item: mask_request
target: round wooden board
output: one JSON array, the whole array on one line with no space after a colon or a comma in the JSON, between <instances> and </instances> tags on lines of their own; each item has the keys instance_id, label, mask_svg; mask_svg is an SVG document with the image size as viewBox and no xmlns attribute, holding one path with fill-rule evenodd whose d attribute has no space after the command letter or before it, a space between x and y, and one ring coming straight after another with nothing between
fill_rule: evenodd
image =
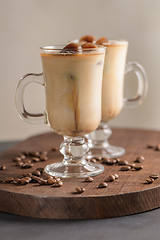
<instances>
[{"instance_id":1,"label":"round wooden board","mask_svg":"<svg viewBox=\"0 0 160 240\"><path fill-rule=\"evenodd\" d=\"M124 172L119 170L121 166L117 164L111 165L104 165L105 171L101 174L95 177L93 182L90 183L84 182L84 179L63 179L63 187L55 187L47 185L41 186L36 183L31 183L27 185L20 185L0 183L0 211L26 216L38 218L65 219L93 219L114 217L127 215L146 211L160 207L160 177L151 184L146 184L145 179L152 173L160 174L160 151L146 148L148 143L160 143L160 132L155 131L128 129L113 129L113 133L109 143L126 148L126 154L119 159L127 160L132 164L136 157L142 155L146 158L142 165L143 169L139 171L132 170ZM54 152L50 150L53 146L58 148L62 141L62 137L52 132L45 134L34 136L24 141L9 149L0 155L0 166L4 164L7 170L0 170L0 178L8 176L17 177L22 177L23 173L31 172L38 167L43 167L47 164L58 161L62 161L62 156L58 151ZM48 150L48 161L35 163L33 169L20 169L14 165L12 158L24 151L39 151ZM99 183L105 180L111 173L116 173L120 176L116 181L108 183L108 188L98 188ZM79 186L87 189L81 194L76 194L75 188Z\"/></svg>"}]
</instances>

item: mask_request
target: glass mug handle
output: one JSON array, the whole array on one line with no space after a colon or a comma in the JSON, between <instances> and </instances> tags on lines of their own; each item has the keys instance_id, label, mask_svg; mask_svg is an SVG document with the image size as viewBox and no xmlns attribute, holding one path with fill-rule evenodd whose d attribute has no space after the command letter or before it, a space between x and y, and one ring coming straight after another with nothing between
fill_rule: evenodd
<instances>
[{"instance_id":1,"label":"glass mug handle","mask_svg":"<svg viewBox=\"0 0 160 240\"><path fill-rule=\"evenodd\" d=\"M33 73L28 73L21 78L17 87L16 94L16 105L18 113L22 120L23 120L28 123L33 124L37 124L46 123L47 121L46 114L45 110L43 113L39 113L35 114L27 112L24 105L23 97L25 88L29 83L34 82L42 85L43 87L44 85L43 79L39 78L33 79L27 77L33 76L34 77L38 77L44 74L42 73L37 74Z\"/></svg>"},{"instance_id":2,"label":"glass mug handle","mask_svg":"<svg viewBox=\"0 0 160 240\"><path fill-rule=\"evenodd\" d=\"M135 107L141 104L143 101L147 93L148 87L148 79L146 73L144 69L139 63L135 62L129 62L126 64L125 73L126 74L132 71L136 74L138 81L138 89L136 95L132 98L124 98L124 107L128 107L130 108Z\"/></svg>"}]
</instances>

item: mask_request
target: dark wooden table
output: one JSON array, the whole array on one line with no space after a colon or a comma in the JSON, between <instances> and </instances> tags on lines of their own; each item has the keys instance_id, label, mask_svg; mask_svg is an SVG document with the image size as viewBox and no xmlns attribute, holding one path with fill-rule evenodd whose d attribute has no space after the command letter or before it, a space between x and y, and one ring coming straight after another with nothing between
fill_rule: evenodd
<instances>
[{"instance_id":1,"label":"dark wooden table","mask_svg":"<svg viewBox=\"0 0 160 240\"><path fill-rule=\"evenodd\" d=\"M31 240L42 239L67 239L71 240L86 239L110 239L119 240L123 239L132 240L132 239L147 240L152 238L159 239L160 213L160 209L155 209L155 210L133 215L122 217L104 219L94 220L60 220L38 219L26 217L19 216L11 214L5 213L0 212L0 239L7 240L22 239L26 240L27 239ZM4 151L12 146L18 142L0 142L0 152ZM160 132L155 132L156 136L160 136ZM159 139L157 137L156 141Z\"/></svg>"}]
</instances>

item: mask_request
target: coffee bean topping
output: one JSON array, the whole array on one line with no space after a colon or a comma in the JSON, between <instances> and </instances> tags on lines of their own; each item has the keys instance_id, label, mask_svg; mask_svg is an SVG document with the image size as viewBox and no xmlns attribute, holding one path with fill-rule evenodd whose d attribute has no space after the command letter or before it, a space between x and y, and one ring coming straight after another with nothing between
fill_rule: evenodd
<instances>
[{"instance_id":1,"label":"coffee bean topping","mask_svg":"<svg viewBox=\"0 0 160 240\"><path fill-rule=\"evenodd\" d=\"M19 157L14 157L13 160L13 162L17 162L21 161L21 158Z\"/></svg>"},{"instance_id":2,"label":"coffee bean topping","mask_svg":"<svg viewBox=\"0 0 160 240\"><path fill-rule=\"evenodd\" d=\"M41 172L37 170L36 170L32 172L32 175L39 176L41 175Z\"/></svg>"},{"instance_id":3,"label":"coffee bean topping","mask_svg":"<svg viewBox=\"0 0 160 240\"><path fill-rule=\"evenodd\" d=\"M78 50L78 44L76 43L70 43L63 48L63 49L68 50Z\"/></svg>"},{"instance_id":4,"label":"coffee bean topping","mask_svg":"<svg viewBox=\"0 0 160 240\"><path fill-rule=\"evenodd\" d=\"M33 157L32 160L34 162L39 162L41 160L37 157Z\"/></svg>"},{"instance_id":5,"label":"coffee bean topping","mask_svg":"<svg viewBox=\"0 0 160 240\"><path fill-rule=\"evenodd\" d=\"M80 41L93 42L97 40L95 36L91 35L87 35L82 37L78 40Z\"/></svg>"},{"instance_id":6,"label":"coffee bean topping","mask_svg":"<svg viewBox=\"0 0 160 240\"><path fill-rule=\"evenodd\" d=\"M97 46L98 45L102 45L106 43L108 43L108 42L107 38L103 37L102 37L96 41Z\"/></svg>"},{"instance_id":7,"label":"coffee bean topping","mask_svg":"<svg viewBox=\"0 0 160 240\"><path fill-rule=\"evenodd\" d=\"M105 182L102 182L99 184L99 188L105 188L109 185Z\"/></svg>"},{"instance_id":8,"label":"coffee bean topping","mask_svg":"<svg viewBox=\"0 0 160 240\"><path fill-rule=\"evenodd\" d=\"M10 183L15 179L12 177L5 177L4 180L5 181L3 182Z\"/></svg>"},{"instance_id":9,"label":"coffee bean topping","mask_svg":"<svg viewBox=\"0 0 160 240\"><path fill-rule=\"evenodd\" d=\"M1 167L0 165L0 170L5 170L6 168L5 164L4 166L3 164Z\"/></svg>"},{"instance_id":10,"label":"coffee bean topping","mask_svg":"<svg viewBox=\"0 0 160 240\"><path fill-rule=\"evenodd\" d=\"M123 171L128 171L132 168L129 166L123 166L123 168L122 166L120 170Z\"/></svg>"},{"instance_id":11,"label":"coffee bean topping","mask_svg":"<svg viewBox=\"0 0 160 240\"><path fill-rule=\"evenodd\" d=\"M159 176L158 174L151 174L149 177L154 179L155 180L160 177Z\"/></svg>"},{"instance_id":12,"label":"coffee bean topping","mask_svg":"<svg viewBox=\"0 0 160 240\"><path fill-rule=\"evenodd\" d=\"M85 180L85 182L93 182L93 178L91 177L86 177Z\"/></svg>"},{"instance_id":13,"label":"coffee bean topping","mask_svg":"<svg viewBox=\"0 0 160 240\"><path fill-rule=\"evenodd\" d=\"M154 179L152 178L147 178L146 181L149 185L150 184L154 182Z\"/></svg>"},{"instance_id":14,"label":"coffee bean topping","mask_svg":"<svg viewBox=\"0 0 160 240\"><path fill-rule=\"evenodd\" d=\"M144 161L145 158L142 156L138 156L135 161L136 162L140 163Z\"/></svg>"},{"instance_id":15,"label":"coffee bean topping","mask_svg":"<svg viewBox=\"0 0 160 240\"><path fill-rule=\"evenodd\" d=\"M88 42L86 43L85 43L81 46L83 50L84 49L96 48L98 47L94 44Z\"/></svg>"},{"instance_id":16,"label":"coffee bean topping","mask_svg":"<svg viewBox=\"0 0 160 240\"><path fill-rule=\"evenodd\" d=\"M77 193L81 194L82 193L85 191L85 188L81 187L77 187L76 189Z\"/></svg>"},{"instance_id":17,"label":"coffee bean topping","mask_svg":"<svg viewBox=\"0 0 160 240\"><path fill-rule=\"evenodd\" d=\"M128 165L128 161L124 160L121 160L117 163L120 165Z\"/></svg>"},{"instance_id":18,"label":"coffee bean topping","mask_svg":"<svg viewBox=\"0 0 160 240\"><path fill-rule=\"evenodd\" d=\"M143 166L136 166L138 165L134 166L134 169L138 171L139 170L143 169Z\"/></svg>"}]
</instances>

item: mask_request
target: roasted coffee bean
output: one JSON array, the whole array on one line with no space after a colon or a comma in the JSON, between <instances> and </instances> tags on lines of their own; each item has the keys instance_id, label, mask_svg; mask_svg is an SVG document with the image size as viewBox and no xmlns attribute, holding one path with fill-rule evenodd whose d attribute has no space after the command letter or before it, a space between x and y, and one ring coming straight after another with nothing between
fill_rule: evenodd
<instances>
[{"instance_id":1,"label":"roasted coffee bean","mask_svg":"<svg viewBox=\"0 0 160 240\"><path fill-rule=\"evenodd\" d=\"M99 184L99 188L105 188L109 185L105 182L102 182Z\"/></svg>"},{"instance_id":2,"label":"roasted coffee bean","mask_svg":"<svg viewBox=\"0 0 160 240\"><path fill-rule=\"evenodd\" d=\"M42 179L41 178L34 175L31 176L32 180L32 183L34 181L35 182L39 182L37 181Z\"/></svg>"},{"instance_id":3,"label":"roasted coffee bean","mask_svg":"<svg viewBox=\"0 0 160 240\"><path fill-rule=\"evenodd\" d=\"M117 163L120 165L128 165L128 161L124 160L121 160Z\"/></svg>"},{"instance_id":4,"label":"roasted coffee bean","mask_svg":"<svg viewBox=\"0 0 160 240\"><path fill-rule=\"evenodd\" d=\"M156 146L156 144L152 143L154 144L148 144L147 147L150 148L155 148Z\"/></svg>"},{"instance_id":5,"label":"roasted coffee bean","mask_svg":"<svg viewBox=\"0 0 160 240\"><path fill-rule=\"evenodd\" d=\"M115 179L118 179L119 175L118 177L118 174L114 173L116 174L112 174L115 176Z\"/></svg>"},{"instance_id":6,"label":"roasted coffee bean","mask_svg":"<svg viewBox=\"0 0 160 240\"><path fill-rule=\"evenodd\" d=\"M78 50L78 44L76 43L70 43L68 44L62 49L67 50L75 50L73 51Z\"/></svg>"},{"instance_id":7,"label":"roasted coffee bean","mask_svg":"<svg viewBox=\"0 0 160 240\"><path fill-rule=\"evenodd\" d=\"M155 150L160 151L160 144L158 144L157 146L156 144Z\"/></svg>"},{"instance_id":8,"label":"roasted coffee bean","mask_svg":"<svg viewBox=\"0 0 160 240\"><path fill-rule=\"evenodd\" d=\"M92 182L93 180L93 178L91 177L86 177L85 180L85 182Z\"/></svg>"},{"instance_id":9,"label":"roasted coffee bean","mask_svg":"<svg viewBox=\"0 0 160 240\"><path fill-rule=\"evenodd\" d=\"M14 157L13 160L13 162L17 162L21 161L21 158L19 157Z\"/></svg>"},{"instance_id":10,"label":"roasted coffee bean","mask_svg":"<svg viewBox=\"0 0 160 240\"><path fill-rule=\"evenodd\" d=\"M47 183L50 185L52 185L56 183L57 181L54 179L47 179Z\"/></svg>"},{"instance_id":11,"label":"roasted coffee bean","mask_svg":"<svg viewBox=\"0 0 160 240\"><path fill-rule=\"evenodd\" d=\"M27 176L23 178L30 182L32 181L32 178L28 176Z\"/></svg>"},{"instance_id":12,"label":"roasted coffee bean","mask_svg":"<svg viewBox=\"0 0 160 240\"><path fill-rule=\"evenodd\" d=\"M85 188L81 187L77 187L76 189L77 193L81 193L80 194L84 192L85 190Z\"/></svg>"},{"instance_id":13,"label":"roasted coffee bean","mask_svg":"<svg viewBox=\"0 0 160 240\"><path fill-rule=\"evenodd\" d=\"M26 164L25 168L29 169L27 168L32 168L34 165L31 163L26 163Z\"/></svg>"},{"instance_id":14,"label":"roasted coffee bean","mask_svg":"<svg viewBox=\"0 0 160 240\"><path fill-rule=\"evenodd\" d=\"M31 160L27 158L25 159L23 159L23 163L29 163L30 165L31 161Z\"/></svg>"},{"instance_id":15,"label":"roasted coffee bean","mask_svg":"<svg viewBox=\"0 0 160 240\"><path fill-rule=\"evenodd\" d=\"M37 157L33 157L32 160L34 162L39 162L41 160Z\"/></svg>"},{"instance_id":16,"label":"roasted coffee bean","mask_svg":"<svg viewBox=\"0 0 160 240\"><path fill-rule=\"evenodd\" d=\"M97 160L95 161L101 161L102 158L100 157L93 157Z\"/></svg>"},{"instance_id":17,"label":"roasted coffee bean","mask_svg":"<svg viewBox=\"0 0 160 240\"><path fill-rule=\"evenodd\" d=\"M60 177L54 176L53 179L55 179L57 181L61 181Z\"/></svg>"},{"instance_id":18,"label":"roasted coffee bean","mask_svg":"<svg viewBox=\"0 0 160 240\"><path fill-rule=\"evenodd\" d=\"M33 157L38 157L40 155L38 151L32 151L28 153L30 154L29 155Z\"/></svg>"},{"instance_id":19,"label":"roasted coffee bean","mask_svg":"<svg viewBox=\"0 0 160 240\"><path fill-rule=\"evenodd\" d=\"M112 174L108 177L108 181L112 182L116 180L114 179L116 179L114 174Z\"/></svg>"},{"instance_id":20,"label":"roasted coffee bean","mask_svg":"<svg viewBox=\"0 0 160 240\"><path fill-rule=\"evenodd\" d=\"M133 164L128 164L128 166L130 166L132 170L136 165L137 164L131 163Z\"/></svg>"},{"instance_id":21,"label":"roasted coffee bean","mask_svg":"<svg viewBox=\"0 0 160 240\"><path fill-rule=\"evenodd\" d=\"M4 182L3 181L2 177L1 179L0 177L0 183Z\"/></svg>"},{"instance_id":22,"label":"roasted coffee bean","mask_svg":"<svg viewBox=\"0 0 160 240\"><path fill-rule=\"evenodd\" d=\"M47 155L49 153L47 151L44 151L40 152L40 155Z\"/></svg>"},{"instance_id":23,"label":"roasted coffee bean","mask_svg":"<svg viewBox=\"0 0 160 240\"><path fill-rule=\"evenodd\" d=\"M52 150L53 151L57 151L58 149L56 147L52 147L51 151Z\"/></svg>"},{"instance_id":24,"label":"roasted coffee bean","mask_svg":"<svg viewBox=\"0 0 160 240\"><path fill-rule=\"evenodd\" d=\"M140 163L144 161L145 158L142 156L138 156L135 161L136 162Z\"/></svg>"},{"instance_id":25,"label":"roasted coffee bean","mask_svg":"<svg viewBox=\"0 0 160 240\"><path fill-rule=\"evenodd\" d=\"M35 170L37 170L41 172L42 174L44 170L44 168L40 167Z\"/></svg>"},{"instance_id":26,"label":"roasted coffee bean","mask_svg":"<svg viewBox=\"0 0 160 240\"><path fill-rule=\"evenodd\" d=\"M3 164L1 167L0 165L0 170L5 170L6 168L5 164L4 166Z\"/></svg>"},{"instance_id":27,"label":"roasted coffee bean","mask_svg":"<svg viewBox=\"0 0 160 240\"><path fill-rule=\"evenodd\" d=\"M90 158L90 162L95 163L96 163L96 159L94 158L92 158L91 160Z\"/></svg>"},{"instance_id":28,"label":"roasted coffee bean","mask_svg":"<svg viewBox=\"0 0 160 240\"><path fill-rule=\"evenodd\" d=\"M21 184L25 185L29 183L29 181L25 178L21 178Z\"/></svg>"},{"instance_id":29,"label":"roasted coffee bean","mask_svg":"<svg viewBox=\"0 0 160 240\"><path fill-rule=\"evenodd\" d=\"M14 184L20 184L21 183L21 179L20 178L16 178L11 182Z\"/></svg>"},{"instance_id":30,"label":"roasted coffee bean","mask_svg":"<svg viewBox=\"0 0 160 240\"><path fill-rule=\"evenodd\" d=\"M30 177L31 179L32 175L31 173L26 173L28 174L23 174L24 177Z\"/></svg>"},{"instance_id":31,"label":"roasted coffee bean","mask_svg":"<svg viewBox=\"0 0 160 240\"><path fill-rule=\"evenodd\" d=\"M81 45L82 49L88 49L93 48L97 48L97 46L96 45L92 43L87 42Z\"/></svg>"},{"instance_id":32,"label":"roasted coffee bean","mask_svg":"<svg viewBox=\"0 0 160 240\"><path fill-rule=\"evenodd\" d=\"M12 177L5 177L4 180L5 181L3 182L10 183L15 179Z\"/></svg>"},{"instance_id":33,"label":"roasted coffee bean","mask_svg":"<svg viewBox=\"0 0 160 240\"><path fill-rule=\"evenodd\" d=\"M41 172L37 170L36 170L32 172L32 175L39 176L41 175Z\"/></svg>"},{"instance_id":34,"label":"roasted coffee bean","mask_svg":"<svg viewBox=\"0 0 160 240\"><path fill-rule=\"evenodd\" d=\"M47 184L47 180L41 179L38 180L39 185L46 185Z\"/></svg>"},{"instance_id":35,"label":"roasted coffee bean","mask_svg":"<svg viewBox=\"0 0 160 240\"><path fill-rule=\"evenodd\" d=\"M29 154L27 151L23 151L22 153L23 155L28 156Z\"/></svg>"},{"instance_id":36,"label":"roasted coffee bean","mask_svg":"<svg viewBox=\"0 0 160 240\"><path fill-rule=\"evenodd\" d=\"M122 166L120 170L123 171L128 171L132 168L129 166L123 166L123 168Z\"/></svg>"},{"instance_id":37,"label":"roasted coffee bean","mask_svg":"<svg viewBox=\"0 0 160 240\"><path fill-rule=\"evenodd\" d=\"M138 171L139 170L143 169L143 166L134 166L134 169Z\"/></svg>"},{"instance_id":38,"label":"roasted coffee bean","mask_svg":"<svg viewBox=\"0 0 160 240\"><path fill-rule=\"evenodd\" d=\"M116 160L115 159L112 159L108 160L107 164L110 165L112 165L116 163Z\"/></svg>"},{"instance_id":39,"label":"roasted coffee bean","mask_svg":"<svg viewBox=\"0 0 160 240\"><path fill-rule=\"evenodd\" d=\"M47 178L48 179L53 179L53 176L48 175Z\"/></svg>"},{"instance_id":40,"label":"roasted coffee bean","mask_svg":"<svg viewBox=\"0 0 160 240\"><path fill-rule=\"evenodd\" d=\"M146 181L149 185L150 184L154 182L154 179L152 178L147 178Z\"/></svg>"},{"instance_id":41,"label":"roasted coffee bean","mask_svg":"<svg viewBox=\"0 0 160 240\"><path fill-rule=\"evenodd\" d=\"M154 179L155 180L160 177L159 176L158 174L151 174L149 177Z\"/></svg>"},{"instance_id":42,"label":"roasted coffee bean","mask_svg":"<svg viewBox=\"0 0 160 240\"><path fill-rule=\"evenodd\" d=\"M108 164L108 160L109 161L111 160L107 157L103 157L102 160L102 161L104 164Z\"/></svg>"},{"instance_id":43,"label":"roasted coffee bean","mask_svg":"<svg viewBox=\"0 0 160 240\"><path fill-rule=\"evenodd\" d=\"M55 182L54 186L59 187L60 187L64 184L63 183L62 181L56 181L56 184Z\"/></svg>"},{"instance_id":44,"label":"roasted coffee bean","mask_svg":"<svg viewBox=\"0 0 160 240\"><path fill-rule=\"evenodd\" d=\"M22 154L19 155L19 156L22 160L26 158L26 155Z\"/></svg>"},{"instance_id":45,"label":"roasted coffee bean","mask_svg":"<svg viewBox=\"0 0 160 240\"><path fill-rule=\"evenodd\" d=\"M16 162L15 166L21 167L24 163L21 161L20 162Z\"/></svg>"},{"instance_id":46,"label":"roasted coffee bean","mask_svg":"<svg viewBox=\"0 0 160 240\"><path fill-rule=\"evenodd\" d=\"M27 165L27 163L23 163L20 167L25 169Z\"/></svg>"},{"instance_id":47,"label":"roasted coffee bean","mask_svg":"<svg viewBox=\"0 0 160 240\"><path fill-rule=\"evenodd\" d=\"M119 163L120 159L118 158L112 158L117 161L115 162L118 163Z\"/></svg>"},{"instance_id":48,"label":"roasted coffee bean","mask_svg":"<svg viewBox=\"0 0 160 240\"><path fill-rule=\"evenodd\" d=\"M40 159L40 161L45 161L49 158L45 155L39 155Z\"/></svg>"}]
</instances>

